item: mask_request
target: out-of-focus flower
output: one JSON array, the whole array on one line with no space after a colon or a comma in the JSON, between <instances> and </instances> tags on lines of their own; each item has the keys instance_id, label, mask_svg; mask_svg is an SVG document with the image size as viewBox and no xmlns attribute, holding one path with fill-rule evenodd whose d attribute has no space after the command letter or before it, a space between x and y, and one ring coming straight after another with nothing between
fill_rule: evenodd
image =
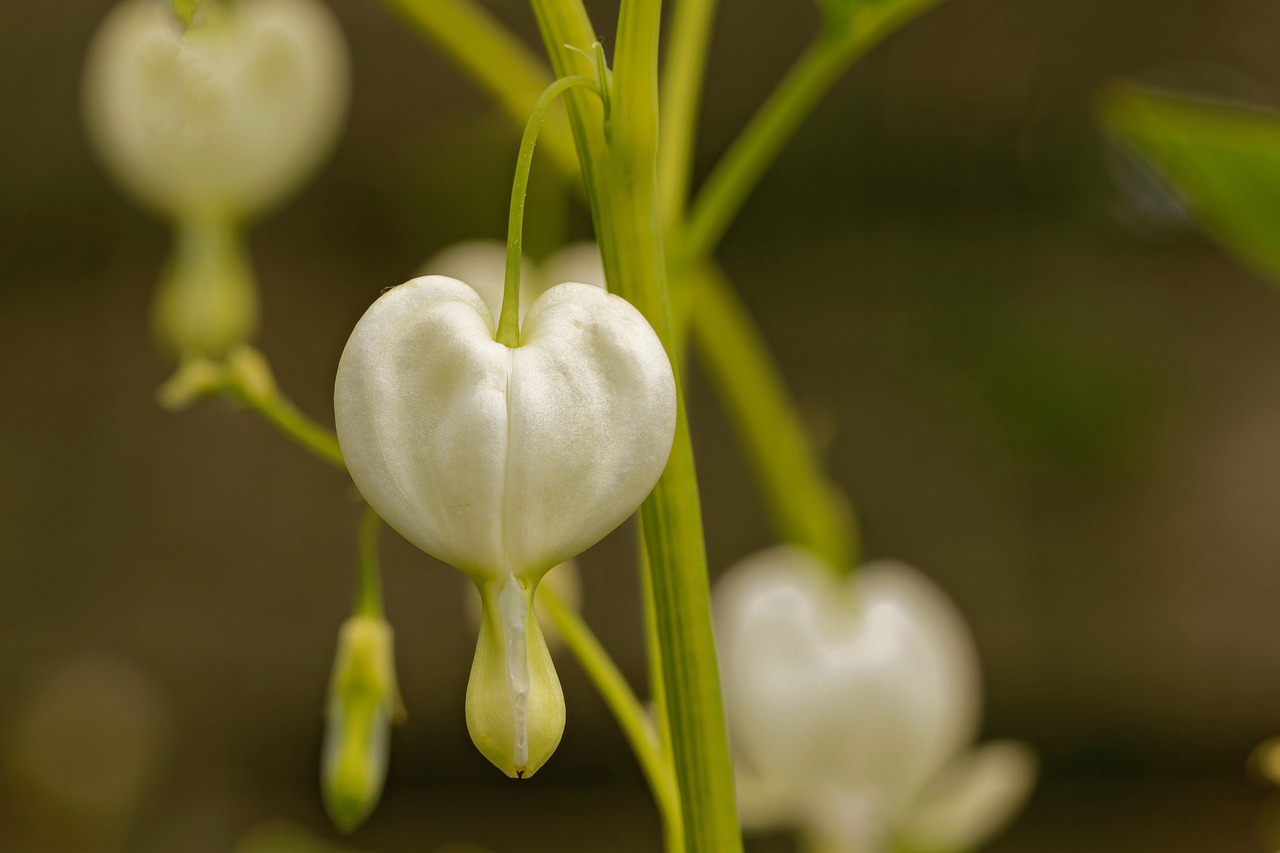
<instances>
[{"instance_id":1,"label":"out-of-focus flower","mask_svg":"<svg viewBox=\"0 0 1280 853\"><path fill-rule=\"evenodd\" d=\"M314 0L238 0L203 4L193 27L185 28L164 0L125 0L108 15L95 36L86 61L83 94L87 126L102 158L124 186L146 204L173 217L191 214L249 216L277 203L315 169L333 145L346 110L349 77L346 49L339 27L325 7Z\"/></svg>"},{"instance_id":2,"label":"out-of-focus flower","mask_svg":"<svg viewBox=\"0 0 1280 853\"><path fill-rule=\"evenodd\" d=\"M879 853L897 848L934 853L969 850L997 832L1022 805L1035 779L1035 759L1028 747L1012 742L994 742L973 748L982 700L976 648L960 614L936 586L908 566L886 562L870 564L843 581L806 551L787 546L764 551L734 566L717 585L713 602L742 817L747 828L795 827L819 850Z\"/></svg>"},{"instance_id":3,"label":"out-of-focus flower","mask_svg":"<svg viewBox=\"0 0 1280 853\"><path fill-rule=\"evenodd\" d=\"M257 294L243 230L245 221L279 203L311 174L335 142L346 110L349 74L344 40L332 15L317 0L189 0L174 7L161 0L125 0L105 18L90 46L84 72L83 103L89 135L108 169L130 194L174 223L174 248L163 272L154 305L154 323L160 342L182 362L222 358L252 336L257 323Z\"/></svg>"},{"instance_id":4,"label":"out-of-focus flower","mask_svg":"<svg viewBox=\"0 0 1280 853\"><path fill-rule=\"evenodd\" d=\"M16 805L12 815L26 820L38 849L121 849L141 806L154 794L170 756L172 729L171 700L154 678L132 661L107 651L91 650L52 665L25 692L0 737L0 771Z\"/></svg>"},{"instance_id":5,"label":"out-of-focus flower","mask_svg":"<svg viewBox=\"0 0 1280 853\"><path fill-rule=\"evenodd\" d=\"M554 751L564 728L563 695L532 605L538 582L549 569L585 550L627 518L648 494L665 466L675 431L675 384L670 363L654 331L632 305L591 285L568 283L553 287L536 300L521 324L519 347L497 343L493 315L475 289L453 278L427 275L385 292L359 321L342 355L334 391L337 432L350 473L368 502L387 523L419 547L468 574L482 599L482 622L466 700L469 732L481 752L509 776L532 775Z\"/></svg>"},{"instance_id":6,"label":"out-of-focus flower","mask_svg":"<svg viewBox=\"0 0 1280 853\"><path fill-rule=\"evenodd\" d=\"M506 244L498 240L479 239L460 242L443 248L422 265L420 274L447 276L469 283L482 298L495 319L500 314L505 274ZM592 240L566 244L537 265L523 258L521 262L520 301L522 319L537 298L555 283L574 282L606 288L604 269L598 246Z\"/></svg>"}]
</instances>

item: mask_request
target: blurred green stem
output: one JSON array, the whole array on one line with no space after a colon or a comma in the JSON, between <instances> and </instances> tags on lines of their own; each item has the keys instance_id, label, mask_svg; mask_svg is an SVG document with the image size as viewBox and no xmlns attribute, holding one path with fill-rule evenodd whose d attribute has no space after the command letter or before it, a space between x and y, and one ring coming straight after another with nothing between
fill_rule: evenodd
<instances>
[{"instance_id":1,"label":"blurred green stem","mask_svg":"<svg viewBox=\"0 0 1280 853\"><path fill-rule=\"evenodd\" d=\"M679 800L671 765L662 750L658 734L640 702L630 688L621 672L578 613L549 585L539 585L537 595L538 604L546 614L615 717L628 740L654 795L665 826L678 828L680 824Z\"/></svg>"},{"instance_id":2,"label":"blurred green stem","mask_svg":"<svg viewBox=\"0 0 1280 853\"><path fill-rule=\"evenodd\" d=\"M857 530L852 512L825 477L798 412L794 408L781 375L750 316L720 271L706 266L694 287L691 330L694 346L721 401L743 443L780 538L810 550L839 573L851 570L858 562Z\"/></svg>"},{"instance_id":3,"label":"blurred green stem","mask_svg":"<svg viewBox=\"0 0 1280 853\"><path fill-rule=\"evenodd\" d=\"M677 0L665 65L661 79L661 102L663 106L658 166L660 200L669 238L679 225L688 193L709 40L716 9L716 0Z\"/></svg>"},{"instance_id":4,"label":"blurred green stem","mask_svg":"<svg viewBox=\"0 0 1280 853\"><path fill-rule=\"evenodd\" d=\"M795 64L756 113L711 174L695 200L681 243L674 248L675 270L694 268L712 253L728 227L768 168L842 72L851 64L894 31L940 1L936 0L900 0L861 4L850 20L839 26L828 25Z\"/></svg>"}]
</instances>

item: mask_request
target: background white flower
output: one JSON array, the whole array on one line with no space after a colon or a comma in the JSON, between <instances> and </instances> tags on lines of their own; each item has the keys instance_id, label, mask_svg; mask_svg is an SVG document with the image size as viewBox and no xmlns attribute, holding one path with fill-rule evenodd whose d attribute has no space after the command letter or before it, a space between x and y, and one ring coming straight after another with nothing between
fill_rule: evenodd
<instances>
[{"instance_id":1,"label":"background white flower","mask_svg":"<svg viewBox=\"0 0 1280 853\"><path fill-rule=\"evenodd\" d=\"M86 61L83 92L87 128L107 166L132 194L165 214L256 214L280 201L314 170L333 145L346 112L349 83L347 52L340 28L327 8L314 0L253 0L249 2L206 4L198 23L185 31L165 0L125 0L108 15L95 35Z\"/></svg>"},{"instance_id":2,"label":"background white flower","mask_svg":"<svg viewBox=\"0 0 1280 853\"><path fill-rule=\"evenodd\" d=\"M976 648L961 616L940 590L919 572L898 563L874 562L843 581L807 551L779 546L742 561L725 575L715 590L715 616L742 816L748 828L797 827L817 850L882 853L897 844L914 851L958 851L970 849L993 835L1020 807L1034 782L1035 760L1028 747L1001 741L972 748L980 716L981 688Z\"/></svg>"}]
</instances>

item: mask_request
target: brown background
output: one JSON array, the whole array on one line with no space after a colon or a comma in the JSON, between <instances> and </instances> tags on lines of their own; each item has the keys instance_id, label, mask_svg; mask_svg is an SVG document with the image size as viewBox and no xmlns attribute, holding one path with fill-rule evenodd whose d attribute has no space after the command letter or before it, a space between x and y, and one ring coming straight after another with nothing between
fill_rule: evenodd
<instances>
[{"instance_id":1,"label":"brown background","mask_svg":"<svg viewBox=\"0 0 1280 853\"><path fill-rule=\"evenodd\" d=\"M993 851L1255 851L1280 796L1246 778L1247 752L1280 724L1280 295L1195 234L1161 195L1101 140L1089 114L1098 87L1119 76L1171 79L1271 102L1280 90L1280 4L1255 0L951 0L864 60L805 127L729 233L721 254L828 447L831 471L861 510L870 555L909 560L934 576L970 617L986 663L988 733L1030 740L1044 757L1044 779L1028 811ZM279 815L329 834L316 791L321 703L337 625L348 609L357 507L345 482L247 415L215 403L172 417L152 402L167 366L151 347L146 312L167 232L115 193L86 150L76 105L81 56L107 0L0 3L0 786L0 850L113 850L97 830L41 806L15 758L31 707L59 672L128 667L139 693L80 721L87 729L67 760L72 776L105 772L132 719L161 755L138 808L116 834L115 849L223 853L249 824ZM319 180L252 234L266 318L260 340L288 394L327 422L335 363L352 323L381 288L404 279L430 252L461 238L502 235L515 134L487 100L373 0L332 0L350 40L356 82L349 130ZM571 715L563 747L532 784L508 785L468 744L461 708L473 636L461 613L462 578L387 536L386 580L409 724L397 731L384 805L354 841L369 851L419 851L466 840L504 851L657 850L656 818L623 740L572 660L560 663ZM719 16L698 162L704 172L817 25L804 0L728 0ZM714 569L770 543L746 468L705 387L695 378L691 399ZM626 530L585 556L586 615L631 678L644 677L636 591ZM514 0L490 7L531 35L530 13ZM81 709L108 700L86 687ZM534 246L554 229L533 222ZM753 849L789 850L781 837Z\"/></svg>"}]
</instances>

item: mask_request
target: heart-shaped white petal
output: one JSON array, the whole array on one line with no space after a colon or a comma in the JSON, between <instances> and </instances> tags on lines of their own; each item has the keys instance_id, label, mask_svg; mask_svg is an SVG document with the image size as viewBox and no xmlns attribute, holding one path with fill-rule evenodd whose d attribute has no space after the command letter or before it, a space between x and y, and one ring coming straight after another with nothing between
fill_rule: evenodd
<instances>
[{"instance_id":1,"label":"heart-shaped white petal","mask_svg":"<svg viewBox=\"0 0 1280 853\"><path fill-rule=\"evenodd\" d=\"M103 158L127 188L149 205L170 214L194 212L249 215L277 202L311 172L333 143L345 112L348 84L347 57L341 31L324 5L313 0L258 0L211 6L205 23L184 32L164 0L125 0L104 20L91 46L85 67L84 104L88 128Z\"/></svg>"},{"instance_id":2,"label":"heart-shaped white petal","mask_svg":"<svg viewBox=\"0 0 1280 853\"><path fill-rule=\"evenodd\" d=\"M480 751L509 776L529 776L539 768L558 744L564 723L563 696L532 605L537 584L547 570L581 552L622 522L643 501L664 468L674 435L675 389L670 363L652 328L628 302L589 285L568 283L553 287L537 300L522 323L521 345L512 349L495 341L493 317L476 290L456 279L428 275L384 293L357 324L340 361L335 389L337 433L349 471L371 506L396 530L423 549L469 574L482 600L481 628L467 693L467 726Z\"/></svg>"},{"instance_id":3,"label":"heart-shaped white petal","mask_svg":"<svg viewBox=\"0 0 1280 853\"><path fill-rule=\"evenodd\" d=\"M753 791L768 791L787 801L768 804L774 819L795 822L821 821L824 801L833 820L872 825L827 828L843 836L881 837L936 773L974 736L981 701L975 648L960 615L930 581L907 566L885 563L868 565L843 583L807 552L785 547L768 550L741 563L720 581L715 596L716 624L731 734L741 769Z\"/></svg>"},{"instance_id":4,"label":"heart-shaped white petal","mask_svg":"<svg viewBox=\"0 0 1280 853\"><path fill-rule=\"evenodd\" d=\"M553 565L580 553L622 522L643 501L664 468L674 434L675 392L670 362L651 327L629 303L589 285L565 284L552 288L535 303L523 323L520 347L509 348L494 341L493 318L472 287L441 275L414 279L385 293L359 321L342 356L335 386L336 430L352 477L368 501L391 526L426 551L475 577L515 576L531 583Z\"/></svg>"}]
</instances>

